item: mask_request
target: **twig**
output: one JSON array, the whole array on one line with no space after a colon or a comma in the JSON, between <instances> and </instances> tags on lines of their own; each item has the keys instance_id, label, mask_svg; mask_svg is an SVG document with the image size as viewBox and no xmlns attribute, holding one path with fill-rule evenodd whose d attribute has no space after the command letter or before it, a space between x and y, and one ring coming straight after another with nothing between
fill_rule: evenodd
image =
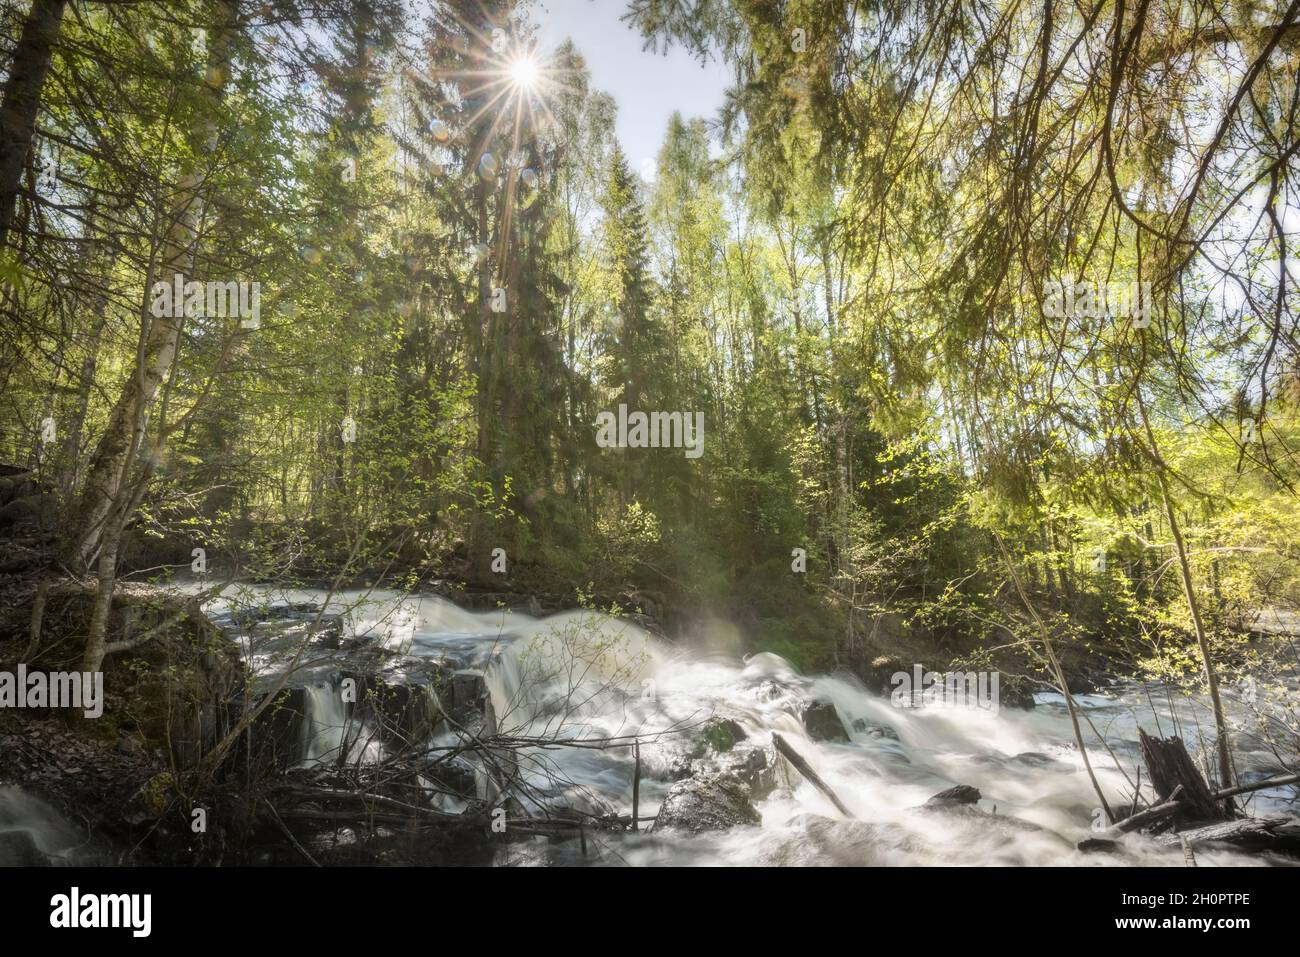
<instances>
[{"instance_id":1,"label":"twig","mask_svg":"<svg viewBox=\"0 0 1300 957\"><path fill-rule=\"evenodd\" d=\"M266 805L274 822L291 844L313 867L322 867L295 837L291 831L280 817L274 806L268 799L262 798Z\"/></svg>"}]
</instances>

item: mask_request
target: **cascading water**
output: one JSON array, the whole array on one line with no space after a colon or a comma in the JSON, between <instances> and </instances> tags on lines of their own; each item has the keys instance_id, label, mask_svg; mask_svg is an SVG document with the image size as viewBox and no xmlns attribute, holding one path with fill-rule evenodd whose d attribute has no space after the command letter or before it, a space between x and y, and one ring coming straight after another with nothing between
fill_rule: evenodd
<instances>
[{"instance_id":1,"label":"cascading water","mask_svg":"<svg viewBox=\"0 0 1300 957\"><path fill-rule=\"evenodd\" d=\"M334 761L356 738L348 712L348 705L340 691L331 683L309 685L304 689L305 701L305 712L303 726L303 738L304 763L308 765Z\"/></svg>"},{"instance_id":2,"label":"cascading water","mask_svg":"<svg viewBox=\"0 0 1300 957\"><path fill-rule=\"evenodd\" d=\"M639 815L643 830L699 748L700 730L710 718L734 722L745 747L769 748L778 732L845 804L852 820L785 761L775 761L773 786L754 802L762 824L694 834L664 830L602 834L599 860L640 864L1183 864L1182 852L1130 834L1113 854L1084 854L1074 848L1099 822L1098 802L1079 756L1061 696L1041 693L1033 710L936 707L901 708L845 676L802 676L778 655L756 654L743 661L667 645L627 622L584 610L537 619L514 612L471 613L437 598L374 592L335 595L326 612L347 612L349 637L373 637L380 647L404 656L453 663L460 674L482 674L493 732L539 744L516 747L509 789L527 813L566 808L594 815L631 815L634 772L633 739L640 741ZM1075 698L1130 775L1137 764L1137 730L1185 736L1191 746L1208 726L1202 703L1193 698L1150 696L1135 688ZM307 689L305 762L332 760L347 740L350 760L378 760L383 752L349 715L334 684L318 682ZM813 740L798 715L813 701L830 702L848 740ZM1236 738L1238 771L1243 778L1277 772L1277 760L1243 734ZM1089 757L1108 796L1132 795L1132 786L1103 747L1090 744ZM958 783L980 789L979 806L947 812L921 808L929 797ZM1288 813L1287 792L1256 792L1255 813ZM1225 850L1198 851L1201 864L1258 863L1260 859ZM457 734L440 725L427 742L430 747L453 747ZM276 599L322 602L324 594L299 592ZM555 747L562 742L607 742L605 747ZM480 797L491 786L480 766Z\"/></svg>"},{"instance_id":3,"label":"cascading water","mask_svg":"<svg viewBox=\"0 0 1300 957\"><path fill-rule=\"evenodd\" d=\"M33 863L25 858L28 848L41 854L41 863L86 863L76 858L77 851L86 844L86 836L73 827L58 811L45 802L13 786L0 786L0 865L5 866Z\"/></svg>"}]
</instances>

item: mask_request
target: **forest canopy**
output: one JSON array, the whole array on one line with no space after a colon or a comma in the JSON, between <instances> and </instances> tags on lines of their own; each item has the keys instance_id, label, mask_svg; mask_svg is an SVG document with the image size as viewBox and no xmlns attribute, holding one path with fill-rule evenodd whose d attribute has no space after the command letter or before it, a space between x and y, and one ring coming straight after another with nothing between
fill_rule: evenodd
<instances>
[{"instance_id":1,"label":"forest canopy","mask_svg":"<svg viewBox=\"0 0 1300 957\"><path fill-rule=\"evenodd\" d=\"M683 626L744 650L774 650L802 667L868 672L903 630L946 661L988 658L1059 687L1097 662L1218 687L1247 662L1241 642L1262 611L1296 607L1300 404L1294 256L1300 3L1204 0L882 0L631 0L622 19L653 52L672 47L726 65L733 80L720 116L672 116L650 177L633 167L614 132L618 103L595 87L576 46L539 47L531 6L499 0L4 2L0 17L5 72L0 104L0 457L38 480L42 494L6 503L0 519L16 528L52 508L56 530L18 557L94 578L102 592L165 567L228 579L317 581L333 575L412 588L439 576L672 608ZM108 655L107 599L84 648L87 671Z\"/></svg>"}]
</instances>

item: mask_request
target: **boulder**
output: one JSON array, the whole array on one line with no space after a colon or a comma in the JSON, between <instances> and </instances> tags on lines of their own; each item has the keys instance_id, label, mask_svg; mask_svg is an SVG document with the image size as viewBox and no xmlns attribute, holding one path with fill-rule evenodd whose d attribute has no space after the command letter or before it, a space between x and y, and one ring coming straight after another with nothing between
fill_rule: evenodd
<instances>
[{"instance_id":1,"label":"boulder","mask_svg":"<svg viewBox=\"0 0 1300 957\"><path fill-rule=\"evenodd\" d=\"M757 825L761 823L761 817L751 802L750 788L737 777L729 774L698 775L679 782L673 787L663 802L651 830L677 829L695 832L727 829L743 825Z\"/></svg>"},{"instance_id":2,"label":"boulder","mask_svg":"<svg viewBox=\"0 0 1300 957\"><path fill-rule=\"evenodd\" d=\"M481 672L456 669L444 663L420 657L407 657L374 673L349 675L356 678L364 713L375 717L386 740L398 744L421 740L433 733L446 715L458 724L479 726L488 709L487 689Z\"/></svg>"},{"instance_id":3,"label":"boulder","mask_svg":"<svg viewBox=\"0 0 1300 957\"><path fill-rule=\"evenodd\" d=\"M451 696L450 701L442 700L442 706L456 719L473 715L483 715L487 712L488 694L483 672L471 670L459 670L452 673L450 685Z\"/></svg>"},{"instance_id":4,"label":"boulder","mask_svg":"<svg viewBox=\"0 0 1300 957\"><path fill-rule=\"evenodd\" d=\"M814 741L849 742L849 737L840 720L832 702L824 700L816 700L804 707L801 716L802 723Z\"/></svg>"},{"instance_id":5,"label":"boulder","mask_svg":"<svg viewBox=\"0 0 1300 957\"><path fill-rule=\"evenodd\" d=\"M893 675L899 672L911 673L912 667L895 656L881 655L872 659L864 670L863 677L869 690L888 696L895 690L896 686L893 682Z\"/></svg>"},{"instance_id":6,"label":"boulder","mask_svg":"<svg viewBox=\"0 0 1300 957\"><path fill-rule=\"evenodd\" d=\"M979 801L981 797L980 791L976 788L964 785L957 785L934 795L926 801L924 807L955 807L973 804Z\"/></svg>"},{"instance_id":7,"label":"boulder","mask_svg":"<svg viewBox=\"0 0 1300 957\"><path fill-rule=\"evenodd\" d=\"M718 755L712 763L719 772L740 779L750 790L752 798L760 800L771 794L776 787L776 757L774 749L743 742L724 754Z\"/></svg>"},{"instance_id":8,"label":"boulder","mask_svg":"<svg viewBox=\"0 0 1300 957\"><path fill-rule=\"evenodd\" d=\"M1011 760L1016 763L1030 767L1043 769L1052 768L1069 771L1073 771L1073 768L1063 767L1061 762L1049 755L1041 752L1023 752L1014 756Z\"/></svg>"},{"instance_id":9,"label":"boulder","mask_svg":"<svg viewBox=\"0 0 1300 957\"><path fill-rule=\"evenodd\" d=\"M54 503L52 496L38 494L17 497L0 507L0 527L14 526L43 525L49 523L53 515Z\"/></svg>"},{"instance_id":10,"label":"boulder","mask_svg":"<svg viewBox=\"0 0 1300 957\"><path fill-rule=\"evenodd\" d=\"M853 720L852 727L854 732L874 738L888 739L898 741L899 737L896 731L889 726L873 724L861 718Z\"/></svg>"},{"instance_id":11,"label":"boulder","mask_svg":"<svg viewBox=\"0 0 1300 957\"><path fill-rule=\"evenodd\" d=\"M385 742L399 747L426 739L441 721L442 716L437 689L441 678L438 673L397 667L377 674L362 677L358 683L364 705L375 718Z\"/></svg>"},{"instance_id":12,"label":"boulder","mask_svg":"<svg viewBox=\"0 0 1300 957\"><path fill-rule=\"evenodd\" d=\"M691 753L691 758L701 758L710 752L723 753L730 752L737 742L744 740L746 735L741 726L733 719L718 717L710 717L699 729L694 748Z\"/></svg>"}]
</instances>

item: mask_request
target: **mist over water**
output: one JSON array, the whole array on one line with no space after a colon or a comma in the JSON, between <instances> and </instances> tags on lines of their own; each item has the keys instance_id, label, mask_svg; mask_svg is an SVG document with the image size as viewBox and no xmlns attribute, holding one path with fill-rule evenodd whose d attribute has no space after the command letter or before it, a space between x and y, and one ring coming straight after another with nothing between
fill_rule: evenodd
<instances>
[{"instance_id":1,"label":"mist over water","mask_svg":"<svg viewBox=\"0 0 1300 957\"><path fill-rule=\"evenodd\" d=\"M1183 864L1182 852L1159 848L1143 836L1126 836L1116 854L1084 854L1074 849L1099 820L1098 803L1079 756L1061 695L1040 692L1036 708L898 707L848 675L802 675L778 655L762 653L743 658L664 643L627 621L588 611L570 611L539 619L515 611L469 612L437 597L371 591L338 594L325 610L344 613L349 636L371 636L390 652L451 662L485 677L496 732L516 738L608 742L607 747L532 747L518 752L518 800L531 813L570 808L593 814L631 815L634 768L632 738L641 741L640 833L601 833L584 860L552 846L537 858L566 863L697 864L985 864L1030 865ZM646 830L706 719L734 720L744 732L743 744L767 747L777 731L801 754L855 816L851 822L786 762L777 760L775 790L755 803L762 825L694 834ZM1193 753L1212 744L1212 722L1201 700L1131 685L1075 699L1131 778L1139 762L1136 730L1183 736ZM329 678L322 678L308 696L307 762L334 761L349 721ZM1109 800L1118 805L1132 796L1132 785L1084 722L1090 758ZM850 740L838 743L811 739L798 714L812 700L830 701ZM1244 732L1235 737L1241 779L1250 781L1276 770L1277 762ZM959 783L980 789L979 809L920 810L927 798ZM243 600L323 602L325 592L238 588ZM1254 813L1290 813L1285 791L1255 794ZM1261 858L1207 849L1197 853L1201 864L1258 864ZM350 760L380 760L383 750L372 743L360 754L355 743L368 737L352 730ZM455 735L443 728L429 745L454 744ZM213 615L228 612L232 592L208 609ZM487 796L494 784L480 772L479 796ZM529 860L527 850L515 845L512 859Z\"/></svg>"}]
</instances>

